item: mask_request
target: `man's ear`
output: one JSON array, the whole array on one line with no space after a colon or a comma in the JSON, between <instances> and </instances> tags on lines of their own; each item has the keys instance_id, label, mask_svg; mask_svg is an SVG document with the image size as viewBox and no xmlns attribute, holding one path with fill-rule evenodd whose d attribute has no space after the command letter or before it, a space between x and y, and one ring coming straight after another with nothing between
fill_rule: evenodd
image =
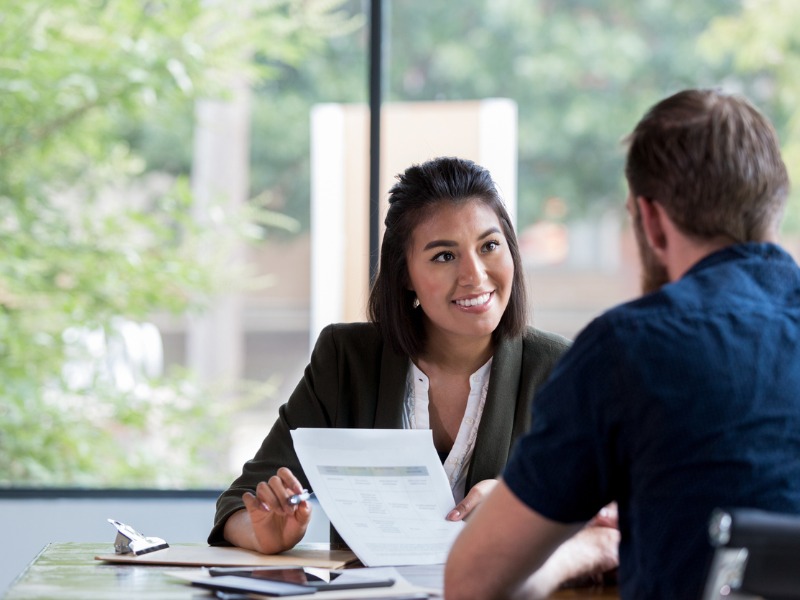
<instances>
[{"instance_id":1,"label":"man's ear","mask_svg":"<svg viewBox=\"0 0 800 600\"><path fill-rule=\"evenodd\" d=\"M668 237L665 232L665 219L668 218L662 206L656 201L638 196L636 202L641 218L642 228L647 240L648 244L652 250L659 258L663 258L668 245Z\"/></svg>"}]
</instances>

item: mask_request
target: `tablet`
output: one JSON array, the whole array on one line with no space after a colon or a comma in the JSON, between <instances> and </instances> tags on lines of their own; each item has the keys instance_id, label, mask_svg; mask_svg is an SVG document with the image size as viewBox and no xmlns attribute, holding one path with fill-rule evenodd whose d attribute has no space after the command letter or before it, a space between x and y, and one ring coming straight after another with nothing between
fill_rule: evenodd
<instances>
[{"instance_id":1,"label":"tablet","mask_svg":"<svg viewBox=\"0 0 800 600\"><path fill-rule=\"evenodd\" d=\"M202 580L192 581L192 585L216 591L243 593L253 593L271 596L286 596L316 593L317 588L302 584L293 583L235 575L222 575Z\"/></svg>"},{"instance_id":2,"label":"tablet","mask_svg":"<svg viewBox=\"0 0 800 600\"><path fill-rule=\"evenodd\" d=\"M352 589L392 586L396 581L391 577L377 577L366 574L360 573L358 569L325 571L317 569L305 569L301 567L256 567L254 568L212 568L208 571L212 576L212 581L224 577L234 577L287 584L313 591ZM324 574L324 578L314 573Z\"/></svg>"}]
</instances>

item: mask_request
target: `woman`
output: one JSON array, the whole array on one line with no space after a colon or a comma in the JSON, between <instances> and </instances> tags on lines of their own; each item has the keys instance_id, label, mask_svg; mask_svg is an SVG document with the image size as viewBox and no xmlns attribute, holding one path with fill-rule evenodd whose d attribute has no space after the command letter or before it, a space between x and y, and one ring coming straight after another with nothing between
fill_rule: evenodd
<instances>
[{"instance_id":1,"label":"woman","mask_svg":"<svg viewBox=\"0 0 800 600\"><path fill-rule=\"evenodd\" d=\"M272 554L291 548L302 538L311 516L311 504L289 505L288 498L308 485L293 449L289 430L299 427L430 428L451 485L456 505L446 518L454 520L464 519L484 497L503 468L515 439L528 428L531 399L569 343L563 338L527 327L527 305L521 259L512 225L489 172L469 160L442 157L407 169L390 190L379 272L369 296L370 323L329 325L320 335L304 375L255 457L244 465L242 474L218 500L215 524L208 541L212 544L231 544Z\"/></svg>"}]
</instances>

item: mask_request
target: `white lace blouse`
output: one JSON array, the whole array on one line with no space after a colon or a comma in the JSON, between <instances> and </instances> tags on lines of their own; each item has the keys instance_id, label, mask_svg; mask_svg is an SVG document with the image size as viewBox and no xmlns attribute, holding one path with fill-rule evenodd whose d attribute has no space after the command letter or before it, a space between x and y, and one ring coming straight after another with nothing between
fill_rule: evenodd
<instances>
[{"instance_id":1,"label":"white lace blouse","mask_svg":"<svg viewBox=\"0 0 800 600\"><path fill-rule=\"evenodd\" d=\"M462 500L465 495L466 479L473 452L478 429L487 395L492 360L491 358L470 377L470 391L465 412L453 446L443 465L447 474L456 504ZM410 366L407 377L405 399L403 414L403 428L408 429L430 429L429 408L429 378L410 360Z\"/></svg>"}]
</instances>

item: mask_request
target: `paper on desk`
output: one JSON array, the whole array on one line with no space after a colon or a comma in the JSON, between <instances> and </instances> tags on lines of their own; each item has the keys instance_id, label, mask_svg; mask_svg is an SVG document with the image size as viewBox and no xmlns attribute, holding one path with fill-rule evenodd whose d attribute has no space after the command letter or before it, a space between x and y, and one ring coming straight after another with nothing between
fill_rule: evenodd
<instances>
[{"instance_id":1,"label":"paper on desk","mask_svg":"<svg viewBox=\"0 0 800 600\"><path fill-rule=\"evenodd\" d=\"M292 431L295 451L320 504L334 527L366 566L376 566L444 563L448 552L463 523L446 521L445 516L455 505L448 480L434 447L431 430L341 429L322 429L300 428Z\"/></svg>"}]
</instances>

